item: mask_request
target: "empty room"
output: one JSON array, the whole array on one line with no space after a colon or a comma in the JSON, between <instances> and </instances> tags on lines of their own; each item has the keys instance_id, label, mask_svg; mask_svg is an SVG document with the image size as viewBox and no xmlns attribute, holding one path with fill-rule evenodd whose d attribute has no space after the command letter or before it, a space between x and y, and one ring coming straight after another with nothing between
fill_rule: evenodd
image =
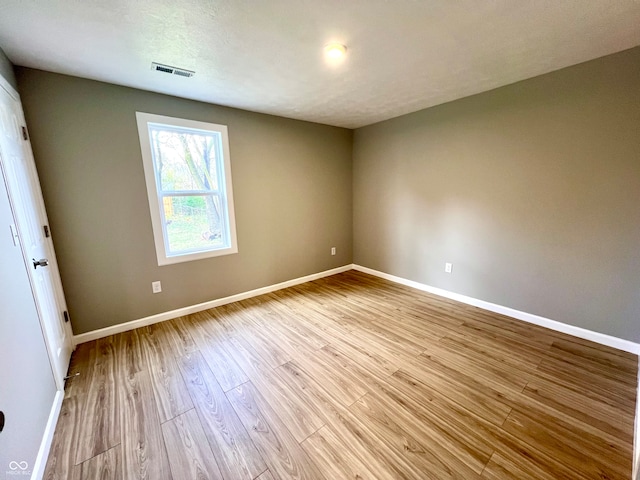
<instances>
[{"instance_id":1,"label":"empty room","mask_svg":"<svg viewBox=\"0 0 640 480\"><path fill-rule=\"evenodd\" d=\"M640 281L640 3L636 0L449 1L163 0L95 2L1 0L0 5L0 479L221 479L640 480L639 411Z\"/></svg>"}]
</instances>

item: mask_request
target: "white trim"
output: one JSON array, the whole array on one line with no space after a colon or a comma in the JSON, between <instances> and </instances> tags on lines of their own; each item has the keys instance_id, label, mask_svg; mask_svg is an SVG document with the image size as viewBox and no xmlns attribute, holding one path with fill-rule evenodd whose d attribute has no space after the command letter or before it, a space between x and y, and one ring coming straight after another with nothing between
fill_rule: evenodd
<instances>
[{"instance_id":1,"label":"white trim","mask_svg":"<svg viewBox=\"0 0 640 480\"><path fill-rule=\"evenodd\" d=\"M370 274L394 282L467 304L497 313L509 316L523 321L541 326L560 332L588 340L634 354L640 355L640 344L601 333L570 325L561 322L478 299L399 277L358 265L353 265L354 270Z\"/></svg>"},{"instance_id":2,"label":"white trim","mask_svg":"<svg viewBox=\"0 0 640 480\"><path fill-rule=\"evenodd\" d=\"M154 315L140 319L73 336L74 345L171 319L271 292L347 271L352 269L420 290L515 318L527 322L632 353L640 355L640 344L574 326L470 297L399 277L358 265L352 264L313 274L219 299ZM63 399L63 392L57 391L34 468L31 480L38 480L42 478ZM633 479L640 480L640 362L639 364L639 383L635 429Z\"/></svg>"},{"instance_id":3,"label":"white trim","mask_svg":"<svg viewBox=\"0 0 640 480\"><path fill-rule=\"evenodd\" d=\"M640 480L640 356L638 362L638 381L637 392L636 409L635 418L634 441L633 468L632 480Z\"/></svg>"},{"instance_id":4,"label":"white trim","mask_svg":"<svg viewBox=\"0 0 640 480\"><path fill-rule=\"evenodd\" d=\"M58 390L55 395L48 420L46 426L41 443L32 471L31 480L39 480L43 478L44 472L49 454L55 430L61 409L64 396L64 390Z\"/></svg>"},{"instance_id":5,"label":"white trim","mask_svg":"<svg viewBox=\"0 0 640 480\"><path fill-rule=\"evenodd\" d=\"M225 255L238 253L238 246L236 230L231 167L227 126L205 122L140 112L136 112L136 117L151 218L158 265L161 266ZM223 216L226 224L224 235L225 247L221 248L200 250L173 255L168 254L169 244L165 223L164 205L161 193L162 188L157 174L151 142L149 129L151 125L167 127L178 127L181 131L185 129L219 135L220 140L215 155L218 168L218 175L224 176L224 181L220 183L218 194L222 201ZM218 160L221 156L222 166Z\"/></svg>"},{"instance_id":6,"label":"white trim","mask_svg":"<svg viewBox=\"0 0 640 480\"><path fill-rule=\"evenodd\" d=\"M183 316L264 294L340 273L353 269L353 265L349 264L344 266L294 279L264 287L218 299L161 313L143 318L80 334L73 337L74 345L76 345L104 337Z\"/></svg>"},{"instance_id":7,"label":"white trim","mask_svg":"<svg viewBox=\"0 0 640 480\"><path fill-rule=\"evenodd\" d=\"M0 76L0 87L4 88L7 92L14 100L19 101L20 101L20 98L18 93L12 85L1 75Z\"/></svg>"},{"instance_id":8,"label":"white trim","mask_svg":"<svg viewBox=\"0 0 640 480\"><path fill-rule=\"evenodd\" d=\"M73 336L73 346L100 338L205 310L311 281L344 272L353 269L420 290L524 321L631 353L640 355L640 344L601 333L570 325L561 322L478 299L406 279L358 265L352 264L313 274L272 285L214 300L165 312Z\"/></svg>"}]
</instances>

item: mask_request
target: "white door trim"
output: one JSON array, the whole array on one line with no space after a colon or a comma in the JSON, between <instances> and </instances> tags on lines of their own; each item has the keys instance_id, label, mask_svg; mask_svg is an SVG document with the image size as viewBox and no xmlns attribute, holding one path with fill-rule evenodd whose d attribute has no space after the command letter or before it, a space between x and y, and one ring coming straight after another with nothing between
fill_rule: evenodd
<instances>
[{"instance_id":1,"label":"white door trim","mask_svg":"<svg viewBox=\"0 0 640 480\"><path fill-rule=\"evenodd\" d=\"M21 100L18 93L10 83L1 75L0 76L0 87L4 88L11 97L17 101Z\"/></svg>"},{"instance_id":2,"label":"white door trim","mask_svg":"<svg viewBox=\"0 0 640 480\"><path fill-rule=\"evenodd\" d=\"M43 317L36 290L35 280L32 274L32 266L24 241L22 220L24 220L17 212L15 192L10 175L5 175L8 189L10 204L16 218L16 226L20 239L20 248L29 275L29 279L36 304L39 319L57 390L64 390L64 377L66 373L66 367L62 373L55 367L61 363L56 360L57 355L51 338L48 334L48 325ZM33 193L36 200L38 213L42 216L41 220L48 222L37 175L35 171L35 162L32 151L30 141L26 140L20 147L30 170L27 174L36 186L38 190ZM55 269L51 276L53 283L52 287L59 306L66 310L66 303L62 289L55 252L51 238L44 239L47 251L46 255L50 262L50 268ZM11 85L0 75L0 90L3 98L5 91L14 103L12 107L20 125L26 125L19 95ZM73 333L69 323L62 322L61 327L67 340L64 344L68 349L73 349ZM1 166L6 174L7 164Z\"/></svg>"}]
</instances>

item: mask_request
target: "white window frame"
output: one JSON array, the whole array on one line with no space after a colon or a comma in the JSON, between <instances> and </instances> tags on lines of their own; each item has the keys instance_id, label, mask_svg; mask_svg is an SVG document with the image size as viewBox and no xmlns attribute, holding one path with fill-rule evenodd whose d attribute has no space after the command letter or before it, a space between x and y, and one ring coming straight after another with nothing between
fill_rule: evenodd
<instances>
[{"instance_id":1,"label":"white window frame","mask_svg":"<svg viewBox=\"0 0 640 480\"><path fill-rule=\"evenodd\" d=\"M227 126L141 112L136 112L136 116L151 217L154 240L158 264L160 266L237 253L238 252L233 195L230 157ZM149 124L203 131L220 134L223 161L224 179L223 205L228 217L228 247L218 248L175 254L169 254L168 242L163 224L164 210L161 189L158 176L156 171L152 151Z\"/></svg>"}]
</instances>

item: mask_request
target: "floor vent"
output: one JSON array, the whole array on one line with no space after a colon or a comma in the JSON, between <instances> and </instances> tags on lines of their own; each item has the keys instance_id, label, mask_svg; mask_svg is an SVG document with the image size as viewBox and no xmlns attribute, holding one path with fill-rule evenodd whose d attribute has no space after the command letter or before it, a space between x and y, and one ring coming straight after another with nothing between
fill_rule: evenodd
<instances>
[{"instance_id":1,"label":"floor vent","mask_svg":"<svg viewBox=\"0 0 640 480\"><path fill-rule=\"evenodd\" d=\"M180 76L185 77L191 77L195 75L195 72L188 70L152 62L152 70L161 72Z\"/></svg>"}]
</instances>

